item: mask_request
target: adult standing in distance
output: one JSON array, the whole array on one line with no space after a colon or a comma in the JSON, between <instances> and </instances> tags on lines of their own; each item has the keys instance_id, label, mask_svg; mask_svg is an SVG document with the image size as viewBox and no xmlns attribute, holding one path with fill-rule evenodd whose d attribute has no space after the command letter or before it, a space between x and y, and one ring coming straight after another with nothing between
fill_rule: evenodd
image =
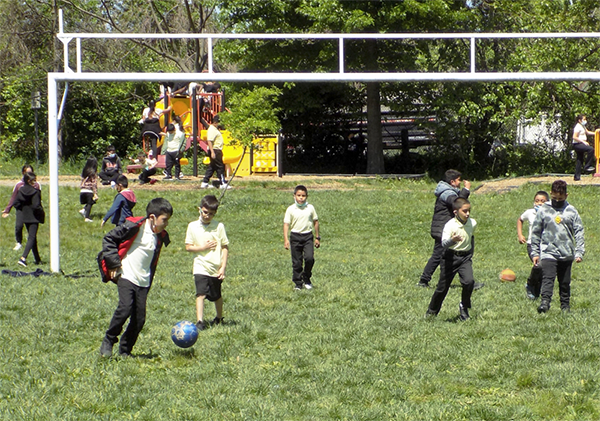
<instances>
[{"instance_id":1,"label":"adult standing in distance","mask_svg":"<svg viewBox=\"0 0 600 421\"><path fill-rule=\"evenodd\" d=\"M587 138L588 135L594 135L594 132L590 131L586 128L587 122L587 117L581 114L577 116L577 120L573 134L573 148L577 156L575 172L574 177L574 181L579 181L581 176L582 167L584 162L584 157L587 153L587 158L585 162L584 172L594 172L595 170L593 165L594 155L594 148L588 143Z\"/></svg>"},{"instance_id":2,"label":"adult standing in distance","mask_svg":"<svg viewBox=\"0 0 600 421\"><path fill-rule=\"evenodd\" d=\"M468 199L471 185L470 181L461 179L462 175L458 170L450 169L445 172L443 180L438 183L434 192L436 199L432 220L430 234L434 241L434 246L432 254L427 263L424 269L417 286L427 288L435 271L440 264L443 255L444 249L442 245L442 232L446 223L454 217L453 203L459 197ZM480 283L475 283L475 289L481 288L484 285ZM460 189L461 181L464 187Z\"/></svg>"}]
</instances>

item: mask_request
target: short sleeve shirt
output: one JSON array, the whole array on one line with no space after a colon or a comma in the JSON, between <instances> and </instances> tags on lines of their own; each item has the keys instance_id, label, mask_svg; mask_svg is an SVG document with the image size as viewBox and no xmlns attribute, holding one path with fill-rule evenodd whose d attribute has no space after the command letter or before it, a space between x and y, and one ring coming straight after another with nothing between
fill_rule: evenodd
<instances>
[{"instance_id":1,"label":"short sleeve shirt","mask_svg":"<svg viewBox=\"0 0 600 421\"><path fill-rule=\"evenodd\" d=\"M296 233L305 233L312 232L313 225L315 220L319 220L314 207L310 204L308 204L304 207L299 207L296 203L287 208L284 219L284 223L290 224L290 231Z\"/></svg>"},{"instance_id":2,"label":"short sleeve shirt","mask_svg":"<svg viewBox=\"0 0 600 421\"><path fill-rule=\"evenodd\" d=\"M207 140L213 143L213 148L218 150L222 150L224 141L221 133L215 126L211 125L210 125L207 131Z\"/></svg>"},{"instance_id":3,"label":"short sleeve shirt","mask_svg":"<svg viewBox=\"0 0 600 421\"><path fill-rule=\"evenodd\" d=\"M520 217L521 221L527 221L529 225L529 231L527 241L528 244L531 244L531 239L533 222L534 222L537 212L536 210L532 208L525 211Z\"/></svg>"},{"instance_id":4,"label":"short sleeve shirt","mask_svg":"<svg viewBox=\"0 0 600 421\"><path fill-rule=\"evenodd\" d=\"M151 225L148 219L141 228L128 251L126 256L122 261L122 277L141 287L150 287L151 265L157 245L157 236L152 230Z\"/></svg>"},{"instance_id":5,"label":"short sleeve shirt","mask_svg":"<svg viewBox=\"0 0 600 421\"><path fill-rule=\"evenodd\" d=\"M222 262L222 248L229 244L225 229L223 224L213 220L207 225L203 224L200 218L188 224L186 235L185 244L200 245L202 241L211 240L216 240L217 244L216 249L197 252L193 264L193 274L199 274L213 277L217 275Z\"/></svg>"}]
</instances>

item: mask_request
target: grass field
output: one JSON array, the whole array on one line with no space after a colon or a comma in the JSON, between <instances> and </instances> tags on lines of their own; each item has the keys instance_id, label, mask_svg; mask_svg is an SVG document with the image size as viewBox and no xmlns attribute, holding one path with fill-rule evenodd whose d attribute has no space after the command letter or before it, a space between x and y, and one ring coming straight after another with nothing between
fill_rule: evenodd
<instances>
[{"instance_id":1,"label":"grass field","mask_svg":"<svg viewBox=\"0 0 600 421\"><path fill-rule=\"evenodd\" d=\"M239 181L238 188L227 193L216 218L226 224L231 256L223 289L226 324L202 332L195 347L185 350L174 347L169 330L176 321L195 318L192 254L185 252L184 240L187 223L198 217L199 190L161 192L176 208L168 229L173 243L163 251L148 303L148 319L131 359L99 359L99 346L117 302L116 286L100 283L94 260L108 227L100 228L99 220L110 205L115 191L104 188L93 211L94 224L85 224L78 212L79 189L61 187L61 266L66 274L81 273L92 277L72 278L59 275L35 277L0 276L0 420L593 420L600 419L599 372L600 352L598 266L600 216L597 187L570 187L569 201L579 209L586 229L586 257L573 270L571 314L562 314L555 300L549 314L537 315L537 303L525 299L524 283L530 267L525 247L516 241L516 218L531 205L535 191L550 186L529 184L505 194L471 194L472 215L479 223L476 233L475 278L487 285L474 293L471 321L457 322L460 288L452 288L438 317L427 321L424 316L432 291L414 287L434 245L429 233L435 184L422 181L340 179L335 190L319 179L307 181L310 203L314 204L321 220L322 247L316 251L313 291L292 292L290 253L283 248L282 221L286 207L292 203L292 181L265 182ZM0 221L2 269L18 270L18 252L12 252L14 216ZM146 203L159 193L139 188L136 215L142 215ZM499 283L498 273L508 266L517 272L517 283ZM39 233L42 259L48 262L48 224ZM8 200L11 187L0 187L0 197ZM208 304L206 319L214 318L214 306Z\"/></svg>"}]
</instances>

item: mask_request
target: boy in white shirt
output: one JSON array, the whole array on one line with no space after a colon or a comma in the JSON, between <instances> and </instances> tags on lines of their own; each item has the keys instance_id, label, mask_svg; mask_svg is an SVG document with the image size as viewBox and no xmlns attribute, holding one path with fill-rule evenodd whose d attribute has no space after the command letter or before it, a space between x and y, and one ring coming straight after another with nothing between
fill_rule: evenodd
<instances>
[{"instance_id":1,"label":"boy in white shirt","mask_svg":"<svg viewBox=\"0 0 600 421\"><path fill-rule=\"evenodd\" d=\"M219 206L217 198L213 195L207 195L202 199L199 209L201 218L188 224L185 241L186 251L195 253L193 267L196 289L196 298L197 326L198 330L204 330L206 325L203 319L205 298L215 303L216 316L210 324L215 325L223 322L223 300L221 292L221 288L225 273L229 252L227 235L223 224L213 220Z\"/></svg>"},{"instance_id":2,"label":"boy in white shirt","mask_svg":"<svg viewBox=\"0 0 600 421\"><path fill-rule=\"evenodd\" d=\"M317 214L313 206L307 203L307 191L306 187L302 185L297 185L294 191L294 195L295 203L287 208L284 219L283 233L284 237L284 247L291 250L293 273L294 290L301 290L303 286L307 289L312 289L311 275L314 264L313 231L314 225L314 247L319 248L321 238L319 235L319 223Z\"/></svg>"},{"instance_id":3,"label":"boy in white shirt","mask_svg":"<svg viewBox=\"0 0 600 421\"><path fill-rule=\"evenodd\" d=\"M442 234L442 245L445 251L440 266L440 276L438 284L432 296L426 316L437 316L454 278L458 272L462 286L462 294L459 306L459 319L464 321L470 318L468 310L471 306L471 297L474 285L474 281L472 265L473 245L473 235L476 225L476 221L470 217L471 204L467 199L458 197L454 202L453 207L455 217L445 224Z\"/></svg>"},{"instance_id":4,"label":"boy in white shirt","mask_svg":"<svg viewBox=\"0 0 600 421\"><path fill-rule=\"evenodd\" d=\"M533 259L531 245L531 240L533 223L536 217L538 209L545 203L549 201L549 194L545 191L538 191L534 197L534 207L525 211L517 220L517 232L519 244L527 244L528 255L532 261ZM527 298L534 300L538 298L540 294L542 275L542 271L541 266L537 266L533 265L530 275L525 286L527 294ZM527 221L529 225L529 233L527 239L523 236L522 232L523 222Z\"/></svg>"}]
</instances>

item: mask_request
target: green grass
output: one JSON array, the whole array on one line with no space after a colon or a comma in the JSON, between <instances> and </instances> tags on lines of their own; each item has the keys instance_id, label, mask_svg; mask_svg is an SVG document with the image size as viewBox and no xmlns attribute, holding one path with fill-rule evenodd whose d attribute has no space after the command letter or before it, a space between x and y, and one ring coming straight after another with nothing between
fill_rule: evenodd
<instances>
[{"instance_id":1,"label":"green grass","mask_svg":"<svg viewBox=\"0 0 600 421\"><path fill-rule=\"evenodd\" d=\"M199 190L161 193L174 204L175 212L168 229L173 242L162 254L155 283L149 295L147 323L134 350L137 359L100 359L97 352L118 298L115 286L102 284L97 276L74 279L58 275L37 278L0 276L0 420L571 420L597 420L600 416L600 397L598 393L600 294L598 287L599 218L596 187L570 187L570 202L579 209L586 228L586 257L573 270L571 314L561 314L555 301L548 315L537 315L536 303L526 300L523 286L530 267L525 248L516 239L516 218L532 204L534 192L547 185L528 185L506 194L472 194L473 216L479 223L476 233L475 278L487 285L474 293L471 321L457 322L460 288L452 288L437 319L429 321L424 316L432 291L414 287L434 243L429 236L434 183L410 181L340 179L337 190L326 190L326 180L308 181L309 202L314 204L321 220L322 248L316 251L313 291L292 292L290 253L283 248L282 223L285 208L292 202L292 181L242 182L226 195L216 219L225 223L230 241L231 257L223 289L226 324L203 332L193 349L177 349L170 339L170 328L176 321L195 318L192 256L184 250L186 224L199 216L196 207L203 193ZM96 274L95 258L108 227L84 223L78 212L79 189L61 187L61 266L65 273ZM14 216L0 220L3 268L17 270L18 253L12 251ZM102 189L92 217L98 221L111 204L115 191ZM499 283L498 273L509 266L517 273L517 283ZM39 237L42 259L48 261L48 227L43 225ZM138 189L138 216L156 192ZM214 318L214 307L208 303L206 319ZM1 186L2 197L8 198L11 188Z\"/></svg>"}]
</instances>

